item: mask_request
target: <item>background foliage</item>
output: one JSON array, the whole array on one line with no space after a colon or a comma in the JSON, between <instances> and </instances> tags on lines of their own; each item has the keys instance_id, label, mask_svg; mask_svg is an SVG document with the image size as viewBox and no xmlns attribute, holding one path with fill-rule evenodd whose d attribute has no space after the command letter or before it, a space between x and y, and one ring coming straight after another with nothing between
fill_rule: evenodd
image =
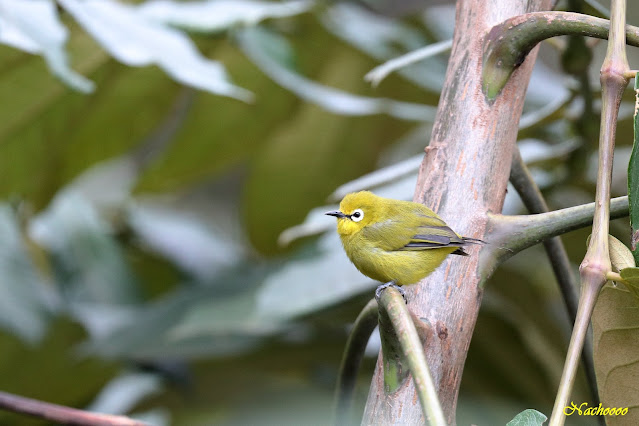
<instances>
[{"instance_id":1,"label":"background foliage","mask_svg":"<svg viewBox=\"0 0 639 426\"><path fill-rule=\"evenodd\" d=\"M445 53L406 67L374 87L362 79L373 67L389 59L452 36L455 6L445 2L402 2L390 12L383 2L202 2L198 5L219 9L186 13L196 3L83 1L38 1L43 10L22 11L8 0L0 6L0 74L0 196L0 389L70 406L134 415L157 424L326 424L347 329L377 284L360 275L345 258L324 207L354 188L374 188L378 194L411 200L422 151L426 145L446 66ZM543 251L537 246L508 261L490 280L463 377L458 419L460 424L503 424L528 407L550 413L569 336L569 324ZM596 168L596 145L581 121L584 103L577 79L560 72L565 39L544 45L528 93L519 141L522 154L554 209L592 201ZM626 194L625 165L630 154L633 101L630 95L622 106L613 195ZM380 343L372 339L358 391L361 410ZM568 234L564 239L575 267L583 256L588 230ZM36 424L40 422L0 412L0 424ZM504 211L513 215L524 210L511 190ZM595 92L602 49L596 45L591 78ZM612 232L627 244L626 220L613 224ZM25 16L44 20L37 28L24 25ZM575 399L588 400L583 379ZM118 30L106 35L99 30L116 21ZM59 27L43 24L57 13ZM10 29L34 43L17 42Z\"/></svg>"}]
</instances>

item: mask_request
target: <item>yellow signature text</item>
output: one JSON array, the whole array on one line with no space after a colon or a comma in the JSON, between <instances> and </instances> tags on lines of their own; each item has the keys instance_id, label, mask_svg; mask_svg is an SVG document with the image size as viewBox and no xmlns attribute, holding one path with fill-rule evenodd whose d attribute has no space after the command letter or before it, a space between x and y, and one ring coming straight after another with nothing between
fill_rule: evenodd
<instances>
[{"instance_id":1,"label":"yellow signature text","mask_svg":"<svg viewBox=\"0 0 639 426\"><path fill-rule=\"evenodd\" d=\"M566 416L570 416L576 413L583 416L622 416L628 414L628 407L619 408L613 407L603 407L601 402L598 407L588 407L588 403L585 402L578 405L571 401L570 406L564 407L564 413Z\"/></svg>"}]
</instances>

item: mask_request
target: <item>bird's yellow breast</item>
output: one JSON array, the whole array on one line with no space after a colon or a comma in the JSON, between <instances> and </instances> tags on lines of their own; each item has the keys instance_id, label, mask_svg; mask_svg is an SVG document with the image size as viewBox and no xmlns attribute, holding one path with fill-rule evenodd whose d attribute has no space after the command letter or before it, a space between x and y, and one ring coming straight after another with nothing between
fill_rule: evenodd
<instances>
[{"instance_id":1,"label":"bird's yellow breast","mask_svg":"<svg viewBox=\"0 0 639 426\"><path fill-rule=\"evenodd\" d=\"M411 251L388 251L380 248L357 233L348 235L340 233L341 240L348 257L360 272L368 277L381 282L395 281L399 285L415 284L428 275L442 263L446 257L456 249L455 247L440 248L431 250Z\"/></svg>"}]
</instances>

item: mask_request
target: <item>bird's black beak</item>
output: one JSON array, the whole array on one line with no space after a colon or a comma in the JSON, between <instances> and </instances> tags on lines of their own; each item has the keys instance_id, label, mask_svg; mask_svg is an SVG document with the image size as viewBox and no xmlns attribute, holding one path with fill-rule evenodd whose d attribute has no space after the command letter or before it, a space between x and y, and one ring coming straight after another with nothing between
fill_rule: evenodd
<instances>
[{"instance_id":1,"label":"bird's black beak","mask_svg":"<svg viewBox=\"0 0 639 426\"><path fill-rule=\"evenodd\" d=\"M326 212L325 215L326 215L334 216L338 218L343 218L347 217L345 214L340 211L329 211L331 212Z\"/></svg>"}]
</instances>

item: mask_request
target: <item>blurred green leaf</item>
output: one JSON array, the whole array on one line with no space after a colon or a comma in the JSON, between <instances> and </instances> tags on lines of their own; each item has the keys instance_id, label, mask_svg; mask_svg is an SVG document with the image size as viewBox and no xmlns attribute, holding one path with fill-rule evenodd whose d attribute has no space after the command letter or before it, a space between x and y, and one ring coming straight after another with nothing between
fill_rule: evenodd
<instances>
[{"instance_id":1,"label":"blurred green leaf","mask_svg":"<svg viewBox=\"0 0 639 426\"><path fill-rule=\"evenodd\" d=\"M252 348L266 337L282 329L286 325L279 321L258 316L255 307L255 290L269 269L255 265L249 268L245 263L219 274L212 283L185 286L157 300L140 307L139 311L122 321L112 324L105 333L96 334L83 347L83 352L95 354L108 358L129 358L145 360L224 356L240 353Z\"/></svg>"},{"instance_id":2,"label":"blurred green leaf","mask_svg":"<svg viewBox=\"0 0 639 426\"><path fill-rule=\"evenodd\" d=\"M132 305L117 305L100 303L76 302L69 303L68 310L70 315L79 323L83 326L92 340L98 340L110 335L113 331L135 322L136 316L140 314L141 307Z\"/></svg>"},{"instance_id":3,"label":"blurred green leaf","mask_svg":"<svg viewBox=\"0 0 639 426\"><path fill-rule=\"evenodd\" d=\"M628 165L628 190L631 232L631 249L635 259L635 263L639 263L639 173L639 117L635 106L634 119L634 141L632 151ZM636 74L635 81L635 92L636 102L639 102L639 73Z\"/></svg>"},{"instance_id":4,"label":"blurred green leaf","mask_svg":"<svg viewBox=\"0 0 639 426\"><path fill-rule=\"evenodd\" d=\"M25 246L18 222L13 211L10 206L0 203L0 268L0 327L4 328L29 343L33 344L41 340L45 333L53 310L59 302L49 283L45 283L33 263Z\"/></svg>"},{"instance_id":5,"label":"blurred green leaf","mask_svg":"<svg viewBox=\"0 0 639 426\"><path fill-rule=\"evenodd\" d=\"M172 143L146 167L136 188L137 193L177 190L193 184L197 184L212 176L219 176L245 162L265 143L271 133L290 117L298 102L295 96L277 86L246 59L241 53L229 46L218 46L214 44L210 48L214 48L216 57L220 58L249 89L261 95L254 104L231 102L227 99L205 93L197 93L187 117Z\"/></svg>"},{"instance_id":6,"label":"blurred green leaf","mask_svg":"<svg viewBox=\"0 0 639 426\"><path fill-rule=\"evenodd\" d=\"M0 43L4 43L33 54L41 54L45 59L51 71L70 87L76 90L87 93L94 90L94 83L69 68L68 62L64 45L68 37L68 31L60 21L56 9L55 2L48 0L35 0L23 2L16 2L8 0L2 0L0 4Z\"/></svg>"},{"instance_id":7,"label":"blurred green leaf","mask_svg":"<svg viewBox=\"0 0 639 426\"><path fill-rule=\"evenodd\" d=\"M139 373L127 372L117 376L104 386L96 398L85 410L110 414L119 414L123 415L128 413L142 400L161 391L163 387L161 379L157 374L151 373Z\"/></svg>"},{"instance_id":8,"label":"blurred green leaf","mask_svg":"<svg viewBox=\"0 0 639 426\"><path fill-rule=\"evenodd\" d=\"M286 88L308 102L311 102L335 114L359 116L378 114L387 114L393 117L410 121L430 121L434 120L436 108L428 105L404 102L389 99L366 97L352 94L323 85L303 77L289 69L283 64L278 62L276 57L269 55L268 45L279 45L279 51L287 49L287 42L283 37L262 28L257 27L245 29L237 34L244 53L266 74L281 86Z\"/></svg>"},{"instance_id":9,"label":"blurred green leaf","mask_svg":"<svg viewBox=\"0 0 639 426\"><path fill-rule=\"evenodd\" d=\"M95 302L111 304L123 304L132 303L138 300L138 285L122 255L120 248L111 235L112 231L88 202L78 194L71 191L63 191L56 197L48 208L30 223L29 234L38 243L49 250L52 256L52 265L63 295L71 301Z\"/></svg>"},{"instance_id":10,"label":"blurred green leaf","mask_svg":"<svg viewBox=\"0 0 639 426\"><path fill-rule=\"evenodd\" d=\"M421 33L404 22L377 14L353 3L340 2L329 7L320 18L327 30L379 61L385 61L430 44L433 40L427 40ZM421 88L440 93L443 83L447 60L441 57L434 57L429 60L417 63L399 70L398 74L404 77Z\"/></svg>"},{"instance_id":11,"label":"blurred green leaf","mask_svg":"<svg viewBox=\"0 0 639 426\"><path fill-rule=\"evenodd\" d=\"M22 98L18 110L22 115L12 120L16 127L0 129L0 163L4 176L0 183L0 193L6 195L10 194L25 197L38 207L46 204L57 190L95 162L122 154L141 142L150 133L165 114L175 96L175 88L157 69L129 70L110 63L95 75L98 86L96 93L90 96L64 94L51 100L45 90L45 100L38 99L34 93L33 98L27 97L28 103L22 105ZM0 79L0 89L12 94L10 87L2 87L2 82L7 80ZM29 77L38 80L33 74ZM41 103L44 109L40 111Z\"/></svg>"},{"instance_id":12,"label":"blurred green leaf","mask_svg":"<svg viewBox=\"0 0 639 426\"><path fill-rule=\"evenodd\" d=\"M225 334L235 334L249 336L268 336L282 329L284 323L271 319L267 319L256 309L254 292L249 294L240 294L234 297L225 297L222 302L214 299L199 301L193 304L180 322L168 331L168 338L176 340L185 340L197 337L206 337L214 339Z\"/></svg>"},{"instance_id":13,"label":"blurred green leaf","mask_svg":"<svg viewBox=\"0 0 639 426\"><path fill-rule=\"evenodd\" d=\"M542 426L547 419L545 415L536 410L532 409L526 409L515 416L506 426Z\"/></svg>"},{"instance_id":14,"label":"blurred green leaf","mask_svg":"<svg viewBox=\"0 0 639 426\"><path fill-rule=\"evenodd\" d=\"M145 247L163 255L196 279L203 280L211 277L220 270L237 264L245 255L243 247L222 229L221 225L213 223L209 227L196 218L182 212L159 206L155 206L150 203L138 203L130 205L127 209L127 221L133 232Z\"/></svg>"},{"instance_id":15,"label":"blurred green leaf","mask_svg":"<svg viewBox=\"0 0 639 426\"><path fill-rule=\"evenodd\" d=\"M254 25L268 18L280 18L293 16L306 12L312 7L314 2L309 0L295 0L279 2L270 2L250 0L213 0L194 2L182 2L167 0L152 0L140 5L139 9L142 15L155 21L196 32L211 33L218 32L242 25Z\"/></svg>"},{"instance_id":16,"label":"blurred green leaf","mask_svg":"<svg viewBox=\"0 0 639 426\"><path fill-rule=\"evenodd\" d=\"M119 215L124 205L128 200L138 175L138 163L130 156L122 156L100 162L90 167L70 182L61 192L73 193L82 198L103 216L111 217Z\"/></svg>"},{"instance_id":17,"label":"blurred green leaf","mask_svg":"<svg viewBox=\"0 0 639 426\"><path fill-rule=\"evenodd\" d=\"M595 369L601 402L604 407L629 407L628 413L623 416L606 416L606 423L610 425L635 425L639 423L639 395L636 391L636 379L639 375L639 366L637 355L639 351L639 308L636 302L626 289L607 284L600 293L592 317L594 344L594 353Z\"/></svg>"},{"instance_id":18,"label":"blurred green leaf","mask_svg":"<svg viewBox=\"0 0 639 426\"><path fill-rule=\"evenodd\" d=\"M288 319L308 314L339 303L363 292L368 290L372 291L379 284L361 274L349 260L344 252L336 232L321 236L317 244L317 248L305 256L299 256L288 261L279 269L268 275L257 294L256 308L259 315L269 318ZM335 223L334 219L326 216L326 220Z\"/></svg>"},{"instance_id":19,"label":"blurred green leaf","mask_svg":"<svg viewBox=\"0 0 639 426\"><path fill-rule=\"evenodd\" d=\"M204 58L198 51L190 39L180 31L149 20L135 7L109 0L88 1L68 0L59 0L60 5L76 19L101 45L111 55L119 61L130 66L144 66L156 64L177 81L196 88L220 95L232 97L246 101L252 100L252 93L231 83L222 63Z\"/></svg>"},{"instance_id":20,"label":"blurred green leaf","mask_svg":"<svg viewBox=\"0 0 639 426\"><path fill-rule=\"evenodd\" d=\"M140 307L140 310L127 317L114 319L118 319L117 323L108 324L103 333L94 334L89 342L82 345L82 353L94 354L107 359L120 358L131 358L141 360L159 359L167 354L158 350L158 345L162 344L164 332L178 322L195 299L188 289L176 292L157 301Z\"/></svg>"}]
</instances>

